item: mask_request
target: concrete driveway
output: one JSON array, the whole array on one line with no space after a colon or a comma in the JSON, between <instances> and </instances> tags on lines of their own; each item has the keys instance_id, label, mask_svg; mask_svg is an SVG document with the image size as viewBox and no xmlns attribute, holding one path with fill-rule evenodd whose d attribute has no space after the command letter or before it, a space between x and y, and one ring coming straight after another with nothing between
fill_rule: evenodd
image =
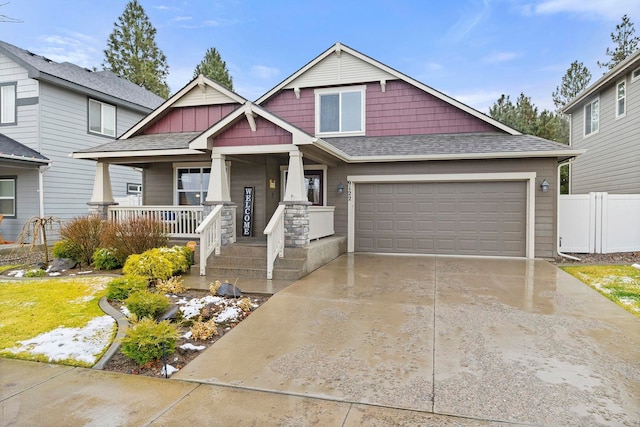
<instances>
[{"instance_id":1,"label":"concrete driveway","mask_svg":"<svg viewBox=\"0 0 640 427\"><path fill-rule=\"evenodd\" d=\"M379 412L391 408L458 416L463 425L499 421L543 425L636 425L640 419L640 320L547 262L538 260L465 258L437 256L392 256L355 254L342 256L277 294L251 316L172 378L245 390L316 399L353 405L353 416L366 407ZM367 416L360 414L358 419L366 423ZM388 418L392 425L400 419Z\"/></svg>"}]
</instances>

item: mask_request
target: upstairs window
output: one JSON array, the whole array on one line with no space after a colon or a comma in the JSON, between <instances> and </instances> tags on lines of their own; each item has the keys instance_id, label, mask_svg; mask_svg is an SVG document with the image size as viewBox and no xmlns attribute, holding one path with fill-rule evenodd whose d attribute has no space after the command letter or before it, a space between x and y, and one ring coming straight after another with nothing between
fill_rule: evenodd
<instances>
[{"instance_id":1,"label":"upstairs window","mask_svg":"<svg viewBox=\"0 0 640 427\"><path fill-rule=\"evenodd\" d=\"M616 95L616 118L620 118L625 116L626 112L626 81L622 81L617 84Z\"/></svg>"},{"instance_id":2,"label":"upstairs window","mask_svg":"<svg viewBox=\"0 0 640 427\"><path fill-rule=\"evenodd\" d=\"M0 177L0 215L8 217L16 217L16 177Z\"/></svg>"},{"instance_id":3,"label":"upstairs window","mask_svg":"<svg viewBox=\"0 0 640 427\"><path fill-rule=\"evenodd\" d=\"M363 135L365 130L365 86L356 86L354 87L318 89L315 91L316 97L316 133L325 135L330 134L340 134Z\"/></svg>"},{"instance_id":4,"label":"upstairs window","mask_svg":"<svg viewBox=\"0 0 640 427\"><path fill-rule=\"evenodd\" d=\"M596 99L586 105L584 109L585 125L584 131L584 135L587 136L597 132L599 129L599 99Z\"/></svg>"},{"instance_id":5,"label":"upstairs window","mask_svg":"<svg viewBox=\"0 0 640 427\"><path fill-rule=\"evenodd\" d=\"M632 73L632 82L636 81L636 80L640 79L640 68L636 68Z\"/></svg>"},{"instance_id":6,"label":"upstairs window","mask_svg":"<svg viewBox=\"0 0 640 427\"><path fill-rule=\"evenodd\" d=\"M111 137L116 137L116 107L112 105L91 99L89 101L89 132Z\"/></svg>"},{"instance_id":7,"label":"upstairs window","mask_svg":"<svg viewBox=\"0 0 640 427\"><path fill-rule=\"evenodd\" d=\"M16 83L11 83L9 84L4 84L0 85L0 125L9 125L16 124Z\"/></svg>"}]
</instances>

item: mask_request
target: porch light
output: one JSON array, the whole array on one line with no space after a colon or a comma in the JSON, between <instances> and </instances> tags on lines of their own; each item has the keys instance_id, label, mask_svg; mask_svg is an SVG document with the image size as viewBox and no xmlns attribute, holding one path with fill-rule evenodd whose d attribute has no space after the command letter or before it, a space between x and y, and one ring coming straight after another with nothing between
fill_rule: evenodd
<instances>
[{"instance_id":1,"label":"porch light","mask_svg":"<svg viewBox=\"0 0 640 427\"><path fill-rule=\"evenodd\" d=\"M545 179L544 178L540 185L541 192L548 192L549 190L549 184L547 180Z\"/></svg>"},{"instance_id":2,"label":"porch light","mask_svg":"<svg viewBox=\"0 0 640 427\"><path fill-rule=\"evenodd\" d=\"M341 181L337 186L337 190L338 194L343 194L344 190L344 186Z\"/></svg>"}]
</instances>

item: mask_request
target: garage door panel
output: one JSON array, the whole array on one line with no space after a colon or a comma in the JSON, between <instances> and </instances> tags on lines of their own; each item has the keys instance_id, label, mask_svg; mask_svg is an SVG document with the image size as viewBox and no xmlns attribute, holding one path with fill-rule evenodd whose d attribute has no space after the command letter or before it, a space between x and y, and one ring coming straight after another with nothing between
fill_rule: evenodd
<instances>
[{"instance_id":1,"label":"garage door panel","mask_svg":"<svg viewBox=\"0 0 640 427\"><path fill-rule=\"evenodd\" d=\"M526 239L526 186L524 182L455 182L445 183L430 182L426 183L412 183L356 184L355 251L486 255L525 256Z\"/></svg>"}]
</instances>

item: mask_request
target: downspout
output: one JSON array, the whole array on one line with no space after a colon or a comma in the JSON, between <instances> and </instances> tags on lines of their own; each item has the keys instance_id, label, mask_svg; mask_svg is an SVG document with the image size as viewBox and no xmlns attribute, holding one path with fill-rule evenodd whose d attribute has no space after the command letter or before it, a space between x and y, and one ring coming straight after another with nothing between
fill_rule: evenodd
<instances>
[{"instance_id":1,"label":"downspout","mask_svg":"<svg viewBox=\"0 0 640 427\"><path fill-rule=\"evenodd\" d=\"M38 182L39 204L39 214L40 218L43 218L45 214L44 209L44 173L53 165L50 163L45 166L39 166L39 178Z\"/></svg>"},{"instance_id":2,"label":"downspout","mask_svg":"<svg viewBox=\"0 0 640 427\"><path fill-rule=\"evenodd\" d=\"M580 258L579 258L562 253L560 249L561 245L560 230L559 223L560 225L560 211L559 207L560 195L560 187L561 167L565 165L565 164L569 165L573 160L573 158L565 162L558 163L557 174L557 210L556 226L557 248L557 255L563 257L580 262Z\"/></svg>"}]
</instances>

